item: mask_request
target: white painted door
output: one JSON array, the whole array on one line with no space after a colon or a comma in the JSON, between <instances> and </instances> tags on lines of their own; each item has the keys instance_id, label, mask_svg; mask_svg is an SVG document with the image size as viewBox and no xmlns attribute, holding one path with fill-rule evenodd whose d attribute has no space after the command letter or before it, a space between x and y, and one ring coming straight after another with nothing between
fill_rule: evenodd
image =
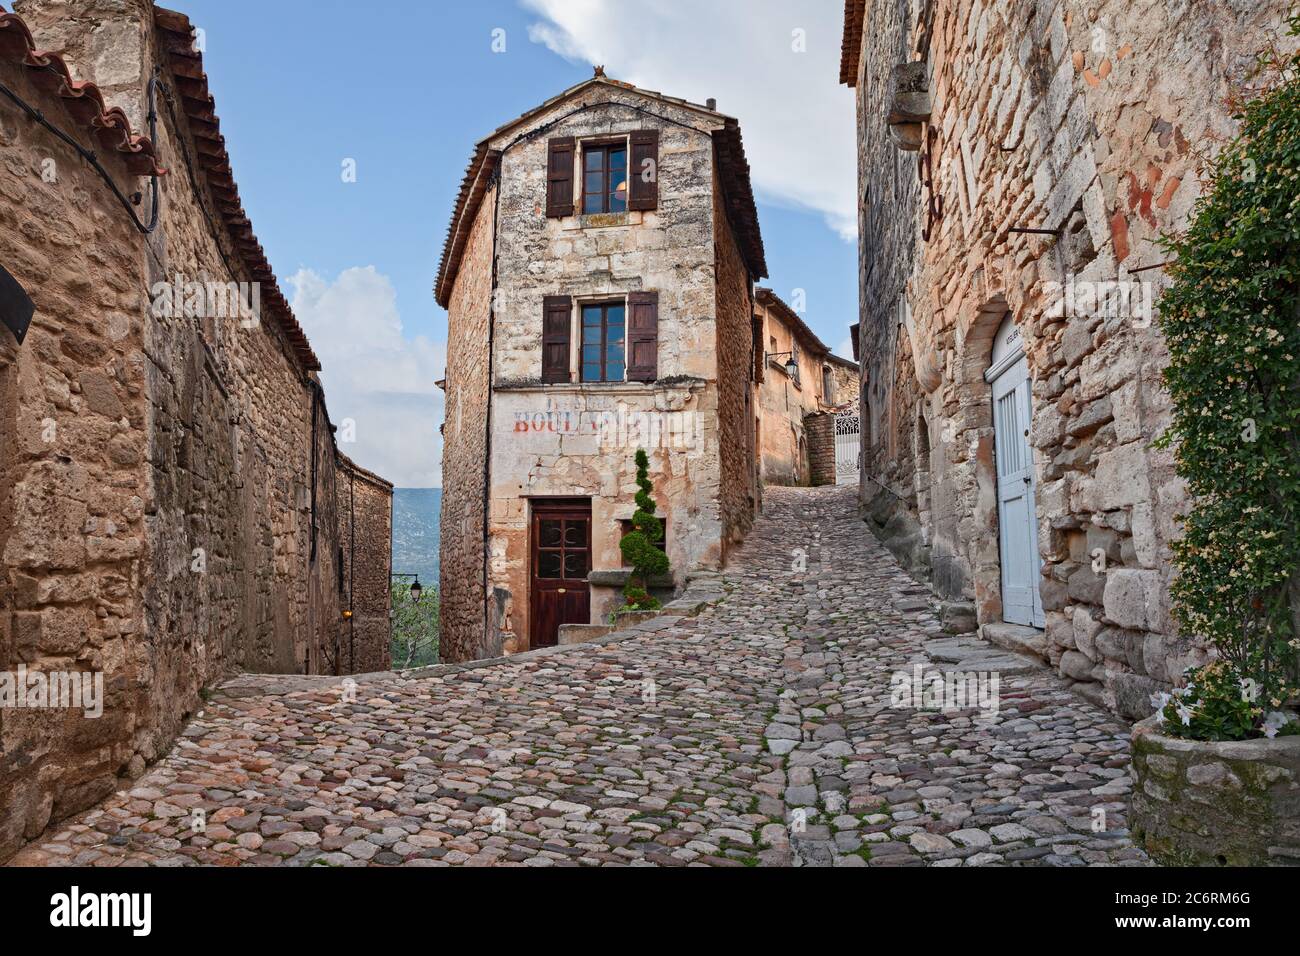
<instances>
[{"instance_id":1,"label":"white painted door","mask_svg":"<svg viewBox=\"0 0 1300 956\"><path fill-rule=\"evenodd\" d=\"M1039 584L1041 562L1037 544L1033 462L1028 438L1031 418L1031 395L1027 361L1023 356L992 381L998 494L1002 597L1005 622L1043 628L1044 621Z\"/></svg>"}]
</instances>

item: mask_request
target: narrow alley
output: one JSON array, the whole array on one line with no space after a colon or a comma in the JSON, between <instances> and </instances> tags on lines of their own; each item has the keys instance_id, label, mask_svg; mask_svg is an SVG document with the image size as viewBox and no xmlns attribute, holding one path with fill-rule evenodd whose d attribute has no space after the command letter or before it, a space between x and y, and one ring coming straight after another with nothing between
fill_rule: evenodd
<instances>
[{"instance_id":1,"label":"narrow alley","mask_svg":"<svg viewBox=\"0 0 1300 956\"><path fill-rule=\"evenodd\" d=\"M135 784L21 852L12 864L159 865L606 865L921 865L1143 863L1123 828L1128 777L1125 728L1066 689L1060 678L994 649L952 652L924 589L904 574L857 520L853 488L768 489L765 514L720 581L727 597L695 618L659 617L643 633L610 635L597 643L544 649L501 661L359 677L354 689L331 677L240 677L221 686L168 755ZM944 713L891 704L891 675L930 661L925 648L1000 675L999 708L991 718L974 709Z\"/></svg>"}]
</instances>

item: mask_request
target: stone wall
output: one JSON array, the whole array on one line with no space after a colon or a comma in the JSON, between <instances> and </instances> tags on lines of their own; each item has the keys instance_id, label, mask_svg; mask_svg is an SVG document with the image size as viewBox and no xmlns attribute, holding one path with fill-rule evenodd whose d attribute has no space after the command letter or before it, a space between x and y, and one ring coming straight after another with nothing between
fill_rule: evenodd
<instances>
[{"instance_id":1,"label":"stone wall","mask_svg":"<svg viewBox=\"0 0 1300 956\"><path fill-rule=\"evenodd\" d=\"M0 708L0 858L53 822L94 803L162 754L200 702L200 689L233 670L333 671L339 624L334 447L305 342L291 342L281 314L264 307L258 320L206 309L160 312L161 288L189 280L253 283L246 256L216 211L219 203L181 100L181 86L148 0L88 0L74 5L33 0L15 5L41 48L63 50L73 76L103 80L102 95L139 125L145 120L145 78L162 66L156 150L164 166L158 227L147 237L138 232L108 186L65 144L4 101L0 110L0 259L37 306L26 341L0 331L0 670L103 675L103 716L88 719L79 709ZM33 83L33 70L0 56L2 82L97 155L122 193L144 192L137 214L149 218L149 181L129 171L127 159L91 134L91 121L57 93Z\"/></svg>"},{"instance_id":2,"label":"stone wall","mask_svg":"<svg viewBox=\"0 0 1300 956\"><path fill-rule=\"evenodd\" d=\"M836 484L835 414L825 411L819 411L806 416L804 420L804 428L807 438L810 484L814 486Z\"/></svg>"},{"instance_id":3,"label":"stone wall","mask_svg":"<svg viewBox=\"0 0 1300 956\"><path fill-rule=\"evenodd\" d=\"M340 631L341 653L344 673L370 673L390 669L391 656L392 490L392 484L357 465L345 456L339 455L340 476L337 491L339 522L338 550L343 570L338 579L342 606L353 615L344 621Z\"/></svg>"},{"instance_id":4,"label":"stone wall","mask_svg":"<svg viewBox=\"0 0 1300 956\"><path fill-rule=\"evenodd\" d=\"M1134 780L1129 820L1135 843L1160 864L1170 866L1294 866L1300 863L1300 737L1291 736L1243 741L1200 742L1165 736L1153 716L1133 727L1131 774Z\"/></svg>"},{"instance_id":5,"label":"stone wall","mask_svg":"<svg viewBox=\"0 0 1300 956\"><path fill-rule=\"evenodd\" d=\"M857 73L862 254L861 336L866 398L863 494L873 526L946 599L974 602L981 626L1002 621L991 393L984 380L994 335L1004 316L1012 316L1024 342L1033 388L1032 435L1047 659L1087 695L1132 718L1146 714L1148 696L1205 656L1199 644L1176 633L1168 611L1169 548L1185 493L1173 474L1172 453L1150 447L1168 420L1168 399L1159 382L1165 347L1143 301L1159 299L1162 254L1155 237L1183 225L1199 191L1194 144L1219 141L1233 132L1225 99L1265 40L1279 36L1284 2L1189 3L1052 0L879 0L867 4ZM918 59L929 98L929 124L904 115L917 99L893 98L896 65ZM1063 290L1119 280L1133 283L1134 299L1090 310ZM924 189L916 170L928 142L934 189ZM943 201L941 218L926 215L930 200Z\"/></svg>"},{"instance_id":6,"label":"stone wall","mask_svg":"<svg viewBox=\"0 0 1300 956\"><path fill-rule=\"evenodd\" d=\"M485 588L486 561L485 522L489 413L490 306L493 280L495 189L490 189L470 229L466 250L448 307L448 347L442 476L443 482L440 523L440 605L439 648L441 659L454 662L500 655L498 638L487 639Z\"/></svg>"},{"instance_id":7,"label":"stone wall","mask_svg":"<svg viewBox=\"0 0 1300 956\"><path fill-rule=\"evenodd\" d=\"M719 461L720 467L720 505L723 527L724 561L728 549L741 541L752 526L758 501L758 467L753 404L754 355L752 281L727 219L723 186L715 165L712 173L713 197L712 217L715 261L714 277L716 341L713 346L717 364Z\"/></svg>"}]
</instances>

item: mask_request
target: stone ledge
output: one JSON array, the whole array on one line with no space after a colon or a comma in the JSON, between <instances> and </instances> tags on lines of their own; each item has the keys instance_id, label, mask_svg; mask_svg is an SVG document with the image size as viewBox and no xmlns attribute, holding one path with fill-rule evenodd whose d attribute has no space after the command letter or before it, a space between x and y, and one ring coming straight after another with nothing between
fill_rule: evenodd
<instances>
[{"instance_id":1,"label":"stone ledge","mask_svg":"<svg viewBox=\"0 0 1300 956\"><path fill-rule=\"evenodd\" d=\"M620 569L594 570L588 574L587 581L591 586L623 588L634 573L631 569L621 568ZM658 575L650 577L647 586L651 589L671 589L675 587L675 582L671 575Z\"/></svg>"},{"instance_id":2,"label":"stone ledge","mask_svg":"<svg viewBox=\"0 0 1300 956\"><path fill-rule=\"evenodd\" d=\"M1135 784L1130 801L1130 825L1135 841L1156 860L1167 865L1293 865L1300 861L1300 736L1244 741L1203 742L1164 735L1154 715L1135 725L1132 734L1132 772Z\"/></svg>"},{"instance_id":3,"label":"stone ledge","mask_svg":"<svg viewBox=\"0 0 1300 956\"><path fill-rule=\"evenodd\" d=\"M1006 650L1036 658L1042 661L1047 661L1047 639L1044 631L1031 627L1006 623L986 623L980 627L981 636L990 643Z\"/></svg>"}]
</instances>

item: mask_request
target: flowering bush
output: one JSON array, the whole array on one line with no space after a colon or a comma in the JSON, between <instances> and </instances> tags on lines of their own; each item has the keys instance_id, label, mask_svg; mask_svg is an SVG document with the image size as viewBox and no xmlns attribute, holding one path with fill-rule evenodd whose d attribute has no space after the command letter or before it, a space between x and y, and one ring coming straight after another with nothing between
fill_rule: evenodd
<instances>
[{"instance_id":1,"label":"flowering bush","mask_svg":"<svg viewBox=\"0 0 1300 956\"><path fill-rule=\"evenodd\" d=\"M1297 692L1295 687L1280 686L1273 696L1267 696L1252 677L1244 677L1229 661L1217 660L1202 667L1188 670L1186 685L1169 693L1157 694L1153 700L1157 710L1157 719L1166 730L1175 735L1201 740L1238 740L1261 735L1269 738L1300 733L1300 717L1282 709L1288 694Z\"/></svg>"},{"instance_id":2,"label":"flowering bush","mask_svg":"<svg viewBox=\"0 0 1300 956\"><path fill-rule=\"evenodd\" d=\"M1161 324L1171 355L1164 377L1174 402L1172 424L1162 443L1176 448L1176 471L1186 482L1194 504L1184 521L1185 536L1175 547L1174 611L1184 630L1210 639L1221 660L1190 675L1191 685L1161 707L1172 729L1187 736L1234 740L1264 733L1269 710L1257 702L1275 700L1280 708L1295 691L1296 640L1294 634L1300 546L1300 202L1300 53L1261 56L1261 76L1271 77L1237 112L1242 132L1209 164L1210 179L1184 236L1165 241L1176 260L1169 269L1173 283L1161 301ZM1241 681L1258 693L1258 700L1241 700ZM1300 15L1291 16L1291 35L1300 35Z\"/></svg>"}]
</instances>

